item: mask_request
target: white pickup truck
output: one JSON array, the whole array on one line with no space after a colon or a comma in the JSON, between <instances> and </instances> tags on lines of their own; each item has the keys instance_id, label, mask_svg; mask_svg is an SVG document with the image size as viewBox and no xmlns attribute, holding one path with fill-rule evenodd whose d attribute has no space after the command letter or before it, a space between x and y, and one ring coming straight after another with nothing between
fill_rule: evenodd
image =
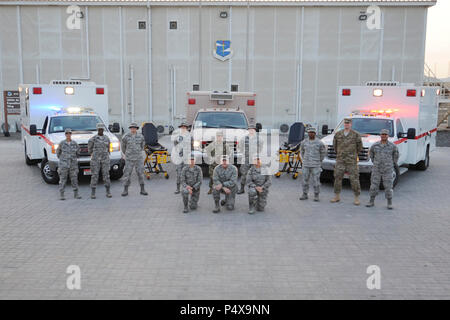
<instances>
[{"instance_id":1,"label":"white pickup truck","mask_svg":"<svg viewBox=\"0 0 450 320\"><path fill-rule=\"evenodd\" d=\"M41 174L45 182L52 184L58 183L59 179L57 172L59 161L56 155L56 151L60 142L65 139L64 129L69 128L73 131L72 139L80 145L81 151L78 162L81 175L90 175L90 158L87 145L90 138L96 134L96 123L103 123L107 129L104 134L108 136L110 140L111 179L120 179L123 174L124 161L122 160L119 139L112 133L121 131L118 123L113 124L109 130L108 121L108 111L107 90L106 86L99 86L94 83L88 83L71 80L54 80L49 85L37 84L27 84L19 86L21 109L21 131L25 160L28 165L40 163Z\"/></svg>"},{"instance_id":2,"label":"white pickup truck","mask_svg":"<svg viewBox=\"0 0 450 320\"><path fill-rule=\"evenodd\" d=\"M362 134L363 149L360 153L358 165L361 174L370 174L372 169L372 163L369 158L369 149L376 142L380 140L379 134L382 129L389 129L389 140L398 146L400 155L397 167L393 173L394 185L398 182L399 176L411 168L422 170L426 170L430 163L430 152L434 150L436 145L436 139L439 89L434 87L423 87L406 84L400 84L396 82L370 82L363 86L339 87L338 108L338 125L331 133L343 129L343 118L352 117L352 128ZM335 165L336 154L333 147L334 134L330 134L328 126L324 125L321 132L325 136L322 140L327 147L328 152L323 162L322 180L327 180L331 178Z\"/></svg>"}]
</instances>

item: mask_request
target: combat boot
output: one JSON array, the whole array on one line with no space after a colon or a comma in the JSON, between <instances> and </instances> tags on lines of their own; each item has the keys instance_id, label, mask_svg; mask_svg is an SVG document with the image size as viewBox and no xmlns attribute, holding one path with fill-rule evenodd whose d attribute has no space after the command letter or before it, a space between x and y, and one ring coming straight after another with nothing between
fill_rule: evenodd
<instances>
[{"instance_id":1,"label":"combat boot","mask_svg":"<svg viewBox=\"0 0 450 320\"><path fill-rule=\"evenodd\" d=\"M375 197L371 196L369 201L366 206L367 207L374 207L374 205Z\"/></svg>"},{"instance_id":2,"label":"combat boot","mask_svg":"<svg viewBox=\"0 0 450 320\"><path fill-rule=\"evenodd\" d=\"M249 209L248 214L254 214L255 212L255 205L253 201L249 202Z\"/></svg>"},{"instance_id":3,"label":"combat boot","mask_svg":"<svg viewBox=\"0 0 450 320\"><path fill-rule=\"evenodd\" d=\"M128 186L124 186L124 189L121 195L121 196L125 197L123 196L128 196Z\"/></svg>"},{"instance_id":4,"label":"combat boot","mask_svg":"<svg viewBox=\"0 0 450 320\"><path fill-rule=\"evenodd\" d=\"M177 184L177 187L175 192L173 193L176 194L180 194L180 184Z\"/></svg>"},{"instance_id":5,"label":"combat boot","mask_svg":"<svg viewBox=\"0 0 450 320\"><path fill-rule=\"evenodd\" d=\"M212 194L213 191L211 187L207 193L208 194Z\"/></svg>"},{"instance_id":6,"label":"combat boot","mask_svg":"<svg viewBox=\"0 0 450 320\"><path fill-rule=\"evenodd\" d=\"M191 202L190 207L189 205L190 210L196 210L197 208L197 204L195 204Z\"/></svg>"},{"instance_id":7,"label":"combat boot","mask_svg":"<svg viewBox=\"0 0 450 320\"><path fill-rule=\"evenodd\" d=\"M388 209L391 210L393 209L392 200L393 199L388 199L387 202L388 203L387 206Z\"/></svg>"},{"instance_id":8,"label":"combat boot","mask_svg":"<svg viewBox=\"0 0 450 320\"><path fill-rule=\"evenodd\" d=\"M354 198L354 203L353 201L354 205L359 206L360 204L359 196L355 195Z\"/></svg>"},{"instance_id":9,"label":"combat boot","mask_svg":"<svg viewBox=\"0 0 450 320\"><path fill-rule=\"evenodd\" d=\"M60 191L60 200L65 200L64 191Z\"/></svg>"},{"instance_id":10,"label":"combat boot","mask_svg":"<svg viewBox=\"0 0 450 320\"><path fill-rule=\"evenodd\" d=\"M220 201L220 204L223 206L227 205L226 204L226 199L225 201L224 199Z\"/></svg>"},{"instance_id":11,"label":"combat boot","mask_svg":"<svg viewBox=\"0 0 450 320\"><path fill-rule=\"evenodd\" d=\"M106 186L106 197L108 198L112 198L112 195L110 191L110 186Z\"/></svg>"},{"instance_id":12,"label":"combat boot","mask_svg":"<svg viewBox=\"0 0 450 320\"><path fill-rule=\"evenodd\" d=\"M220 211L220 209L219 200L215 200L215 210L214 208L213 213L219 213Z\"/></svg>"},{"instance_id":13,"label":"combat boot","mask_svg":"<svg viewBox=\"0 0 450 320\"><path fill-rule=\"evenodd\" d=\"M147 196L148 194L145 189L145 185L143 184L139 186L141 187L141 189L140 194L143 195Z\"/></svg>"},{"instance_id":14,"label":"combat boot","mask_svg":"<svg viewBox=\"0 0 450 320\"><path fill-rule=\"evenodd\" d=\"M303 193L301 197L298 199L303 200L307 200L308 198L308 194L307 193Z\"/></svg>"},{"instance_id":15,"label":"combat boot","mask_svg":"<svg viewBox=\"0 0 450 320\"><path fill-rule=\"evenodd\" d=\"M96 188L91 188L91 199L96 199Z\"/></svg>"},{"instance_id":16,"label":"combat boot","mask_svg":"<svg viewBox=\"0 0 450 320\"><path fill-rule=\"evenodd\" d=\"M77 199L81 199L83 198L79 195L78 190L79 189L75 190L74 191L74 198Z\"/></svg>"},{"instance_id":17,"label":"combat boot","mask_svg":"<svg viewBox=\"0 0 450 320\"><path fill-rule=\"evenodd\" d=\"M315 193L314 196L314 200L315 202L319 202L319 193Z\"/></svg>"},{"instance_id":18,"label":"combat boot","mask_svg":"<svg viewBox=\"0 0 450 320\"><path fill-rule=\"evenodd\" d=\"M188 203L188 199L186 198L184 198L183 201L184 206L183 213L187 213L189 212Z\"/></svg>"},{"instance_id":19,"label":"combat boot","mask_svg":"<svg viewBox=\"0 0 450 320\"><path fill-rule=\"evenodd\" d=\"M245 189L244 185L241 185L241 187L237 193L238 194L244 194L245 193Z\"/></svg>"},{"instance_id":20,"label":"combat boot","mask_svg":"<svg viewBox=\"0 0 450 320\"><path fill-rule=\"evenodd\" d=\"M340 201L340 194L336 193L334 198L329 201L332 203L336 203Z\"/></svg>"}]
</instances>

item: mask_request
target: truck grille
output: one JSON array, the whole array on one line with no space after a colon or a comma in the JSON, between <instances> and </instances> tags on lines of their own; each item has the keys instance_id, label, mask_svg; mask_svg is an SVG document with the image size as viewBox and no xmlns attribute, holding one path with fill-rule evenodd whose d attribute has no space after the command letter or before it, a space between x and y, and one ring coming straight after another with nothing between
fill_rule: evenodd
<instances>
[{"instance_id":1,"label":"truck grille","mask_svg":"<svg viewBox=\"0 0 450 320\"><path fill-rule=\"evenodd\" d=\"M88 144L79 144L80 150L80 156L89 156L88 148Z\"/></svg>"},{"instance_id":2,"label":"truck grille","mask_svg":"<svg viewBox=\"0 0 450 320\"><path fill-rule=\"evenodd\" d=\"M369 148L365 147L364 146L361 152L360 152L358 156L360 161L367 161L369 158ZM334 149L333 145L329 145L328 148L328 158L332 159L336 159L336 153Z\"/></svg>"}]
</instances>

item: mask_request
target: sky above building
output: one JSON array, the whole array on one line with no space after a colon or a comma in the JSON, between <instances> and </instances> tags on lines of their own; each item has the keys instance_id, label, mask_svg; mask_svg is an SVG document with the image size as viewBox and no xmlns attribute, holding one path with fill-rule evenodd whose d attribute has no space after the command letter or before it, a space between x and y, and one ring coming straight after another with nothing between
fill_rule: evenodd
<instances>
[{"instance_id":1,"label":"sky above building","mask_svg":"<svg viewBox=\"0 0 450 320\"><path fill-rule=\"evenodd\" d=\"M436 73L437 77L442 78L450 77L450 0L438 0L437 5L430 8L428 12L427 34L426 49L426 62L431 69Z\"/></svg>"}]
</instances>

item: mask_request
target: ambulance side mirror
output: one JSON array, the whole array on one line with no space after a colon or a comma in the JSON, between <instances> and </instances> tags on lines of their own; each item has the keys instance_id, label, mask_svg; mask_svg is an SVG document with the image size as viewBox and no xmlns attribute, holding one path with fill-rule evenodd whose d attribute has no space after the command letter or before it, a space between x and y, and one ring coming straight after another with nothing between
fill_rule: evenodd
<instances>
[{"instance_id":1,"label":"ambulance side mirror","mask_svg":"<svg viewBox=\"0 0 450 320\"><path fill-rule=\"evenodd\" d=\"M260 123L256 123L256 131L259 132L262 130L262 124Z\"/></svg>"},{"instance_id":2,"label":"ambulance side mirror","mask_svg":"<svg viewBox=\"0 0 450 320\"><path fill-rule=\"evenodd\" d=\"M398 132L397 134L397 138L400 139L405 137L405 133L401 132Z\"/></svg>"},{"instance_id":3,"label":"ambulance side mirror","mask_svg":"<svg viewBox=\"0 0 450 320\"><path fill-rule=\"evenodd\" d=\"M36 135L37 133L37 129L36 125L32 124L31 126L30 124L30 135Z\"/></svg>"},{"instance_id":4,"label":"ambulance side mirror","mask_svg":"<svg viewBox=\"0 0 450 320\"><path fill-rule=\"evenodd\" d=\"M113 124L110 131L113 133L120 133L120 124L118 123L113 123Z\"/></svg>"},{"instance_id":5,"label":"ambulance side mirror","mask_svg":"<svg viewBox=\"0 0 450 320\"><path fill-rule=\"evenodd\" d=\"M416 136L416 129L414 128L409 128L407 132L407 139L410 139L414 140Z\"/></svg>"}]
</instances>

